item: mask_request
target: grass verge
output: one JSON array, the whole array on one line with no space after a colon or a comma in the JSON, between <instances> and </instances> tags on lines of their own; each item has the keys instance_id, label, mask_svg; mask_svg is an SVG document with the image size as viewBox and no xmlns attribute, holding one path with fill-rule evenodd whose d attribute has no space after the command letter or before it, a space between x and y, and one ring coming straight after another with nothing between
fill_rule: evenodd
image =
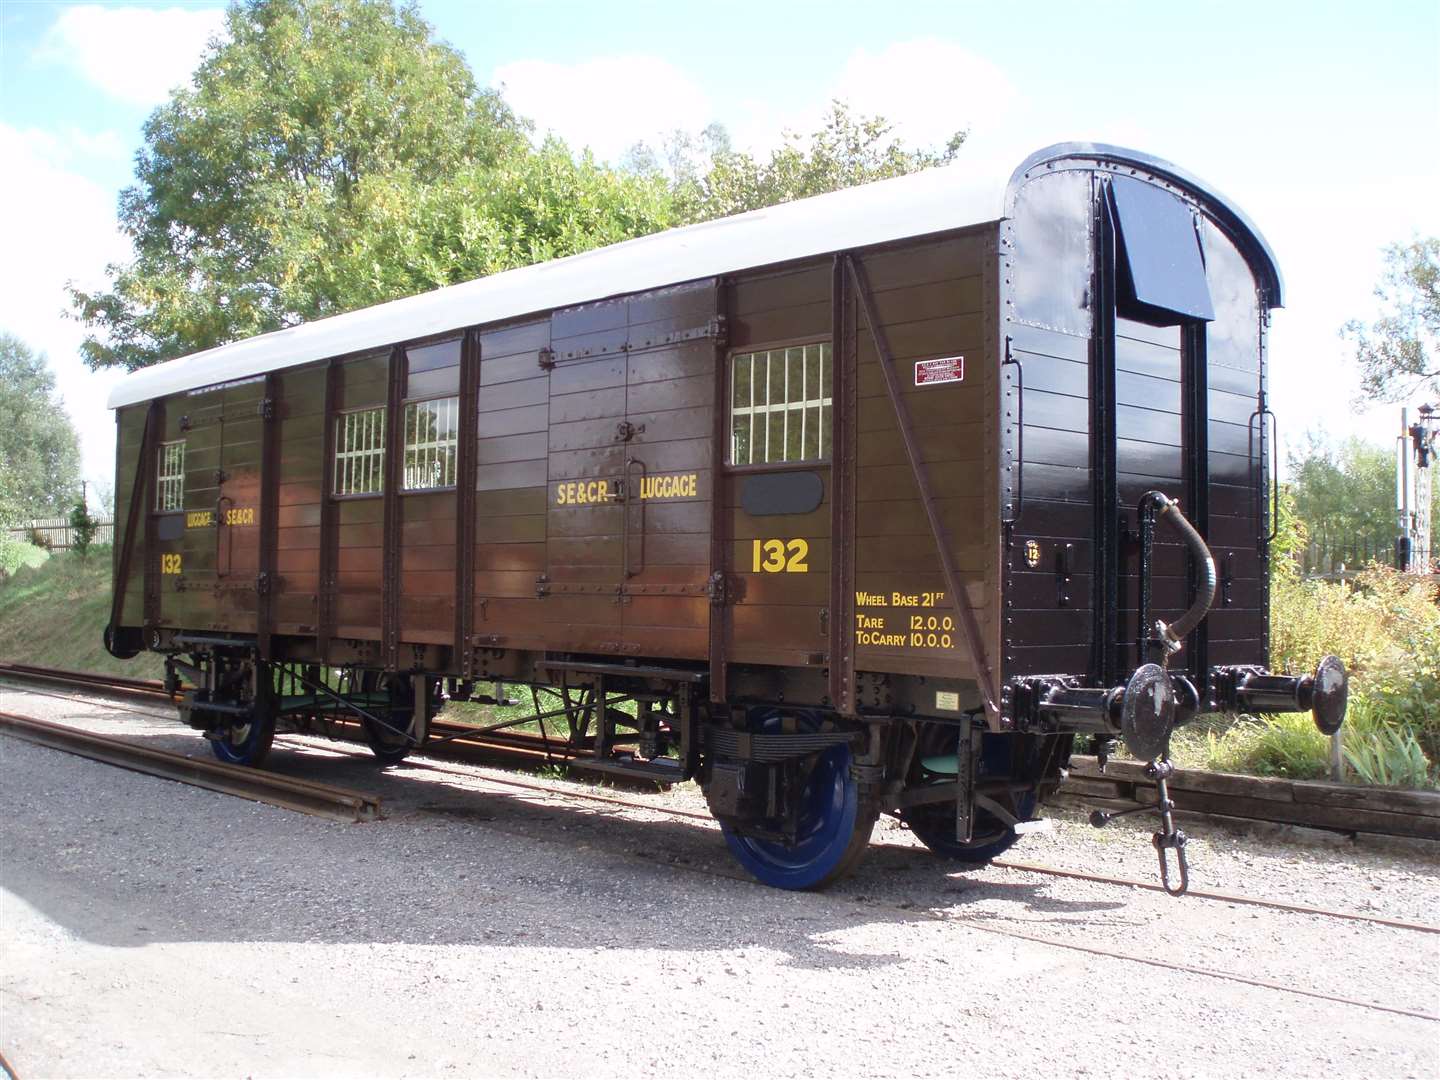
<instances>
[{"instance_id":1,"label":"grass verge","mask_svg":"<svg viewBox=\"0 0 1440 1080\"><path fill-rule=\"evenodd\" d=\"M156 655L143 653L131 661L119 661L104 651L102 632L109 618L111 591L111 548L95 547L85 557L72 552L56 552L38 565L23 567L0 582L0 660L140 678L162 678L164 667Z\"/></svg>"}]
</instances>

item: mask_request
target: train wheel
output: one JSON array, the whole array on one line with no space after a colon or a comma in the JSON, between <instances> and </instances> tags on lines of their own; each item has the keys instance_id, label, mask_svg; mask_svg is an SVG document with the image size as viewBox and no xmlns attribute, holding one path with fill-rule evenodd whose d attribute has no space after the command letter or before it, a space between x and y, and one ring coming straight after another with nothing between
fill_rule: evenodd
<instances>
[{"instance_id":1,"label":"train wheel","mask_svg":"<svg viewBox=\"0 0 1440 1080\"><path fill-rule=\"evenodd\" d=\"M899 816L921 842L937 855L963 862L983 865L997 857L1019 840L1014 828L980 805L975 807L970 842L956 840L955 809L952 801L921 804L902 811ZM921 732L914 773L910 781L912 786L953 783L955 779L958 732L954 728L928 724ZM988 734L982 738L981 757L977 773L980 778L1008 775L1012 767L1012 736ZM1019 820L1028 820L1033 814L1037 803L1034 791L1012 792L1007 797L995 796Z\"/></svg>"},{"instance_id":2,"label":"train wheel","mask_svg":"<svg viewBox=\"0 0 1440 1080\"><path fill-rule=\"evenodd\" d=\"M843 876L857 864L867 845L878 813L874 807L863 804L856 782L850 771L852 755L848 746L840 745L823 752L805 780L799 798L798 826L794 843L751 836L729 827L722 827L728 845L735 858L760 882L775 887L796 890L820 888ZM762 722L762 730L779 730L782 718L775 713ZM761 823L772 833L784 827L779 820ZM810 715L801 719L810 731L818 726L818 720Z\"/></svg>"},{"instance_id":3,"label":"train wheel","mask_svg":"<svg viewBox=\"0 0 1440 1080\"><path fill-rule=\"evenodd\" d=\"M1013 828L982 808L976 807L971 839L967 844L956 841L953 803L919 805L901 814L901 818L920 841L935 854L962 862L984 865L997 857L1018 841L1019 837ZM1016 800L1015 817L1025 821L1033 814L1036 803L1034 793L1026 793Z\"/></svg>"},{"instance_id":4,"label":"train wheel","mask_svg":"<svg viewBox=\"0 0 1440 1080\"><path fill-rule=\"evenodd\" d=\"M418 744L414 726L414 692L412 680L402 675L366 671L362 677L362 692L369 694L388 694L388 704L369 709L383 724L361 717L361 724L368 745L377 761L384 766L396 765L402 762ZM423 742L424 735L422 731L417 737Z\"/></svg>"},{"instance_id":5,"label":"train wheel","mask_svg":"<svg viewBox=\"0 0 1440 1080\"><path fill-rule=\"evenodd\" d=\"M267 700L254 705L247 717L235 717L235 723L206 732L214 756L224 763L252 767L260 766L270 751L275 733L275 719L273 707Z\"/></svg>"}]
</instances>

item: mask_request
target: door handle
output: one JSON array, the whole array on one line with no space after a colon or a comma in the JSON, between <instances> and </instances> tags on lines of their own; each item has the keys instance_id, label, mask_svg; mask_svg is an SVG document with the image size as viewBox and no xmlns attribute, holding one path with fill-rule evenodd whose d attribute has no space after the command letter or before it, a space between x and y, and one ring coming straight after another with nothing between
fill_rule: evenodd
<instances>
[{"instance_id":1,"label":"door handle","mask_svg":"<svg viewBox=\"0 0 1440 1080\"><path fill-rule=\"evenodd\" d=\"M626 459L622 483L621 505L622 509L622 559L624 580L628 580L644 569L644 529L643 525L644 503L643 497L644 483L647 473L645 463L639 459L631 457ZM635 501L639 503L642 520L640 540L641 552L640 564L638 568L632 567L630 556L630 501L626 494L632 490L629 484L631 471L638 467L640 483L634 488Z\"/></svg>"}]
</instances>

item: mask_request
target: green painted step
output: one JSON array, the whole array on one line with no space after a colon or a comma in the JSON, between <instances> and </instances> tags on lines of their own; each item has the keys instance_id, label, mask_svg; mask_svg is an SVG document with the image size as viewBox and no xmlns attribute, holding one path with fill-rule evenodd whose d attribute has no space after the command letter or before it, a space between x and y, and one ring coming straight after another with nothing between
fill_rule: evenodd
<instances>
[{"instance_id":1,"label":"green painted step","mask_svg":"<svg viewBox=\"0 0 1440 1080\"><path fill-rule=\"evenodd\" d=\"M956 754L923 757L921 764L926 771L937 774L948 775L958 775L958 758Z\"/></svg>"}]
</instances>

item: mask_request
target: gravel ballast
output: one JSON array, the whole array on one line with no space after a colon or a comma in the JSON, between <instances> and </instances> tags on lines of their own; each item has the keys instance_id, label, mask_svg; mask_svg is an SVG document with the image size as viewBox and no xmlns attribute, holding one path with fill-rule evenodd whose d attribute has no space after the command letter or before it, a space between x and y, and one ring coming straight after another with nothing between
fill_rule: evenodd
<instances>
[{"instance_id":1,"label":"gravel ballast","mask_svg":"<svg viewBox=\"0 0 1440 1080\"><path fill-rule=\"evenodd\" d=\"M277 740L272 769L381 794L388 819L348 826L170 783L0 737L0 1048L21 1076L148 1075L849 1075L1432 1076L1440 1072L1440 1022L1354 1003L1440 1015L1440 935L1002 869L959 870L928 855L905 830L884 822L861 870L824 894L788 894L742 881L710 822L664 812L704 813L703 800L689 787L652 795L606 792L646 810L575 800L573 784L424 758L382 774L361 750L290 738ZM1440 865L1424 856L1242 838L1214 830L1191 842L1195 886L1433 924L1440 921ZM1050 835L1029 836L1009 854L1014 860L1152 880L1156 866L1144 824L1096 832L1066 811ZM0 686L0 707L188 752L206 753L199 737L148 706L89 705ZM1296 989L1302 994L1140 962L1159 961Z\"/></svg>"}]
</instances>

